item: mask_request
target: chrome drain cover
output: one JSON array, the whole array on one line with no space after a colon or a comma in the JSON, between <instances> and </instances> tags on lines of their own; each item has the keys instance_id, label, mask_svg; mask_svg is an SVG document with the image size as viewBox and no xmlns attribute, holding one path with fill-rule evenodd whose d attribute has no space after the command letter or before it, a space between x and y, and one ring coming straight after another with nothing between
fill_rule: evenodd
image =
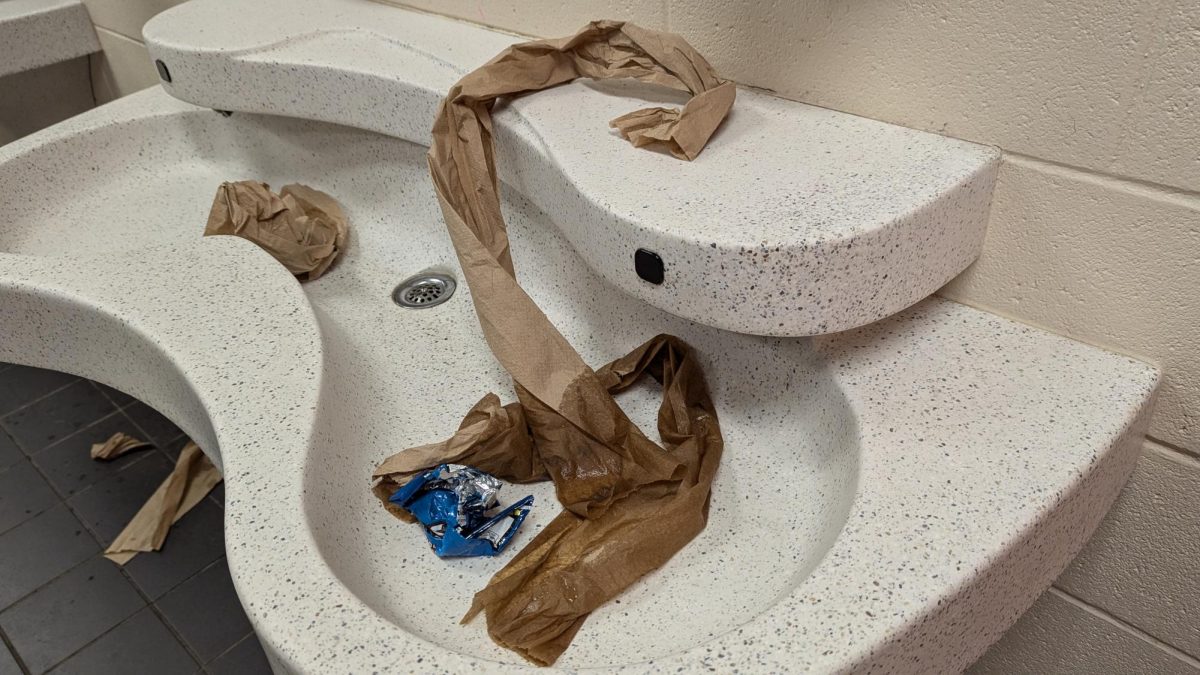
<instances>
[{"instance_id":1,"label":"chrome drain cover","mask_svg":"<svg viewBox=\"0 0 1200 675\"><path fill-rule=\"evenodd\" d=\"M439 273L422 273L409 278L403 281L393 290L392 297L395 303L405 308L422 309L432 307L443 303L450 299L456 288L456 280L451 276Z\"/></svg>"}]
</instances>

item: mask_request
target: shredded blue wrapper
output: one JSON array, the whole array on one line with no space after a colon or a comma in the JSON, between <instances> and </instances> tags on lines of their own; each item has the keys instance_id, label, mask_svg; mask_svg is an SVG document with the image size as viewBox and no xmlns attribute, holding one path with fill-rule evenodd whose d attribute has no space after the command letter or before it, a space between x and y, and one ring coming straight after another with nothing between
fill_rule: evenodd
<instances>
[{"instance_id":1,"label":"shredded blue wrapper","mask_svg":"<svg viewBox=\"0 0 1200 675\"><path fill-rule=\"evenodd\" d=\"M495 556L505 549L527 516L534 499L529 495L491 516L486 513L496 507L501 482L491 475L471 467L452 464L444 464L410 480L388 499L412 514L422 525L428 540L439 557L462 557ZM506 529L499 527L507 519L511 521Z\"/></svg>"}]
</instances>

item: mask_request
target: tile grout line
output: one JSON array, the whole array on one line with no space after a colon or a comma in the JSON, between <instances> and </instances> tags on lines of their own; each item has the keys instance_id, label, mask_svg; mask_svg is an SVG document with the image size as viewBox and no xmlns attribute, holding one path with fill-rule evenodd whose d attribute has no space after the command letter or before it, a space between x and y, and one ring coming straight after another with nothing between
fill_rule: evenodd
<instances>
[{"instance_id":1,"label":"tile grout line","mask_svg":"<svg viewBox=\"0 0 1200 675\"><path fill-rule=\"evenodd\" d=\"M41 512L44 513L59 505L63 506L68 512L79 524L82 529L100 546L102 551L106 546L69 503L67 497L49 480L44 471L32 461L32 456L27 456L28 460L34 469L42 478L49 488L59 499L58 503ZM82 561L57 575L0 609L0 611L6 611L91 560L91 555ZM144 456L135 460L118 471L122 471L143 460ZM94 486L89 486L83 490L79 494ZM25 520L23 524L29 522L33 518ZM107 415L99 419L106 419Z\"/></svg>"},{"instance_id":2,"label":"tile grout line","mask_svg":"<svg viewBox=\"0 0 1200 675\"><path fill-rule=\"evenodd\" d=\"M1193 450L1159 438L1150 434L1146 434L1146 440L1161 447L1165 450L1181 455L1193 460L1200 459L1200 451Z\"/></svg>"},{"instance_id":3,"label":"tile grout line","mask_svg":"<svg viewBox=\"0 0 1200 675\"><path fill-rule=\"evenodd\" d=\"M101 546L105 546L95 534L79 516L68 502L68 498L59 490L40 467L32 461L32 455L28 455L26 458L34 469L58 499L58 503L40 513L44 513L57 506L62 505L72 517L77 521L84 532ZM15 600L2 609L5 611L28 598L89 561L93 558L89 557L59 574ZM142 459L140 458L129 464L134 464ZM33 518L23 521L26 523Z\"/></svg>"},{"instance_id":4,"label":"tile grout line","mask_svg":"<svg viewBox=\"0 0 1200 675\"><path fill-rule=\"evenodd\" d=\"M5 632L0 627L0 641L9 652L23 675L29 675L30 671L20 654L17 651Z\"/></svg>"},{"instance_id":5,"label":"tile grout line","mask_svg":"<svg viewBox=\"0 0 1200 675\"><path fill-rule=\"evenodd\" d=\"M117 408L117 412L122 413L128 408L140 402L140 399L136 399L122 406L110 396L108 392L97 386L97 390ZM149 439L150 437L136 422L132 417L127 414L124 416L145 438ZM176 459L171 457L167 451L167 447L159 447L156 443L155 446L166 459L173 464L177 463ZM216 499L211 492L205 498L223 510L225 505ZM181 438L188 438L189 442L191 439L186 433L181 431L181 433L166 443L168 446L176 442ZM222 481L225 479L222 475Z\"/></svg>"},{"instance_id":6,"label":"tile grout line","mask_svg":"<svg viewBox=\"0 0 1200 675\"><path fill-rule=\"evenodd\" d=\"M204 670L207 663L203 660L188 641L177 631L175 627L157 606L157 600L148 600L148 605L155 614L182 646L189 655L200 666L200 670ZM217 559L173 586L161 595L160 599L181 586L188 581L218 564L227 564L226 556L223 554ZM120 572L125 573L123 565ZM136 588L137 585L130 580ZM141 594L141 588L137 589Z\"/></svg>"},{"instance_id":7,"label":"tile grout line","mask_svg":"<svg viewBox=\"0 0 1200 675\"><path fill-rule=\"evenodd\" d=\"M1002 149L1005 160L1016 160L1016 163L1024 164L1047 173L1058 172L1081 181L1089 181L1110 189L1130 191L1151 199L1163 199L1184 207L1194 209L1196 205L1195 201L1200 195L1200 191L1172 185L1165 183L1080 166L1068 163L1012 151L1007 149Z\"/></svg>"},{"instance_id":8,"label":"tile grout line","mask_svg":"<svg viewBox=\"0 0 1200 675\"><path fill-rule=\"evenodd\" d=\"M190 657L199 667L198 672L203 670L204 662L168 619L161 612L154 602L140 587L123 566L118 565L118 571L134 591L141 597L145 604L95 638L89 641L50 666L49 671L73 657L126 623L143 610L149 610L154 614ZM197 572L183 580L163 593L164 596L198 574ZM217 561L205 567L202 571L207 570L218 562L224 561L224 554ZM88 562L93 558L89 558L79 565ZM15 649L9 648L16 655Z\"/></svg>"},{"instance_id":9,"label":"tile grout line","mask_svg":"<svg viewBox=\"0 0 1200 675\"><path fill-rule=\"evenodd\" d=\"M115 400L109 394L104 388L100 387L96 381L92 380L91 383L94 388L106 399L111 403L120 411L123 407Z\"/></svg>"},{"instance_id":10,"label":"tile grout line","mask_svg":"<svg viewBox=\"0 0 1200 675\"><path fill-rule=\"evenodd\" d=\"M99 542L96 537L82 520L78 516L62 493L47 477L44 471L32 461L32 455L27 455L26 459L58 499L56 504L43 511L39 515L59 505L63 506L72 517L76 519L80 526L93 540ZM92 559L89 557L52 578L0 609L0 611L6 611ZM29 522L32 518L25 520L22 524Z\"/></svg>"},{"instance_id":11,"label":"tile grout line","mask_svg":"<svg viewBox=\"0 0 1200 675\"><path fill-rule=\"evenodd\" d=\"M139 596L146 602L146 606L162 623L194 662L203 670L204 662L156 605L156 600L151 598L140 586L127 571L124 566L120 564L119 571ZM152 436L148 433L129 415L124 411L142 401L135 399L122 406L105 391L97 387L98 391L117 408L116 414L121 414L134 430L148 441L152 440ZM164 596L217 563L225 560L225 554L223 553L216 561L183 579L163 592ZM165 449L154 442L154 449L171 464L175 463ZM84 523L85 528L99 543L99 536ZM182 432L170 441L168 445L187 435ZM144 461L145 456L129 464L131 465ZM68 508L75 514L74 509L68 504ZM124 471L130 467L126 466L119 471ZM100 542L100 546L107 546L104 542ZM105 635L117 627L113 626ZM85 491L94 487L90 485Z\"/></svg>"},{"instance_id":12,"label":"tile grout line","mask_svg":"<svg viewBox=\"0 0 1200 675\"><path fill-rule=\"evenodd\" d=\"M70 497L64 497L40 469L35 463L34 468L39 472L50 486L51 490L60 497L61 502L80 523L93 539L105 550L111 542L107 543L101 540L99 534L89 527L86 521L69 502L69 500L96 487L96 484L89 485ZM123 407L119 406L105 391L98 389L118 410L103 417L75 433L79 433L89 428L100 421L117 414L122 415L130 425L146 439L151 439L150 435L141 428L132 417L125 413L125 409L141 402L135 399ZM154 601L144 594L138 584L125 570L124 566L118 566L125 577L139 594L143 595L149 605L153 605ZM148 453L130 462L125 466L117 470L113 475L121 473L141 462L151 455ZM211 564L181 580L173 586L164 591L163 596L198 574L212 566ZM154 442L154 449L160 453L170 464L174 461L167 453L165 448L160 447ZM181 433L168 443L173 443L187 434ZM217 561L225 559L224 551ZM217 503L218 508L223 506ZM160 616L165 622L165 617Z\"/></svg>"},{"instance_id":13,"label":"tile grout line","mask_svg":"<svg viewBox=\"0 0 1200 675\"><path fill-rule=\"evenodd\" d=\"M178 631L174 625L170 622L153 601L146 604L150 610L159 620L169 632L183 648L188 655L198 667L198 673L204 670L204 663L192 646ZM179 587L177 584L172 590Z\"/></svg>"},{"instance_id":14,"label":"tile grout line","mask_svg":"<svg viewBox=\"0 0 1200 675\"><path fill-rule=\"evenodd\" d=\"M1057 595L1066 602L1121 631L1154 647L1193 668L1200 669L1200 660L1133 625L1098 607L1056 586L1052 586L1049 591Z\"/></svg>"},{"instance_id":15,"label":"tile grout line","mask_svg":"<svg viewBox=\"0 0 1200 675\"><path fill-rule=\"evenodd\" d=\"M28 515L25 519L5 529L0 530L0 537L24 525L30 521L44 514L55 507L65 503L60 496L58 501L40 510ZM57 498L59 493L45 480L44 476L28 457L23 461L28 461L33 469L43 478L43 480L55 495ZM0 471L0 475L18 467L19 463Z\"/></svg>"},{"instance_id":16,"label":"tile grout line","mask_svg":"<svg viewBox=\"0 0 1200 675\"><path fill-rule=\"evenodd\" d=\"M60 498L64 502L75 495L62 495L54 486L48 475L33 461L36 455L67 441L82 435L101 423L116 415L121 415L132 424L132 420L119 408L114 411L104 415L89 423L85 426L25 456L30 461L46 481ZM116 474L125 470L127 466L116 470ZM90 485L80 490L80 492L91 487ZM0 434L5 431L0 427Z\"/></svg>"},{"instance_id":17,"label":"tile grout line","mask_svg":"<svg viewBox=\"0 0 1200 675\"><path fill-rule=\"evenodd\" d=\"M104 549L109 545L101 540L99 534L92 529L80 513L76 511L75 507L69 503L70 500L95 488L100 481L87 486L68 497L62 495L41 469L34 464L35 468L55 493L60 496L60 502L92 537ZM144 455L131 461L113 473L114 476L127 470L133 466L142 462L150 455Z\"/></svg>"},{"instance_id":18,"label":"tile grout line","mask_svg":"<svg viewBox=\"0 0 1200 675\"><path fill-rule=\"evenodd\" d=\"M134 611L128 616L122 619L99 635L63 657L49 666L44 672L48 673L75 656L110 633L130 620L149 605L148 604Z\"/></svg>"},{"instance_id":19,"label":"tile grout line","mask_svg":"<svg viewBox=\"0 0 1200 675\"><path fill-rule=\"evenodd\" d=\"M53 666L57 666L117 628L143 609L149 608L179 643L196 664L203 667L203 662L193 650L191 646L158 609L155 603L125 569L124 566L118 566L120 574L145 603L142 607L75 651L70 653ZM103 557L103 551L107 546L95 531L84 521L70 504L64 499L62 503L79 522L83 528L102 548L100 553L90 557L31 591L8 606L11 607L26 599L75 569L89 562L95 557ZM165 595L200 573L196 572L182 580L164 592ZM215 562L204 567L201 571L206 570L214 564L226 559L223 553ZM124 471L134 464L145 460L142 456L119 471ZM91 489L95 486L90 486L78 494ZM52 485L51 489L60 494Z\"/></svg>"},{"instance_id":20,"label":"tile grout line","mask_svg":"<svg viewBox=\"0 0 1200 675\"><path fill-rule=\"evenodd\" d=\"M58 501L30 515L25 519L6 529L0 530L0 537L16 529L52 509L59 504L66 505L63 496L47 478L45 474L32 460L32 455L26 455L21 461L25 461L29 462L30 466L43 481L55 496ZM20 465L20 461L4 469L0 470L0 474L6 473L14 469ZM4 429L0 429L0 433L4 433Z\"/></svg>"},{"instance_id":21,"label":"tile grout line","mask_svg":"<svg viewBox=\"0 0 1200 675\"><path fill-rule=\"evenodd\" d=\"M51 391L37 398L27 401L18 407L11 410L0 415L0 421L6 419L12 415L46 399L70 387L83 380L83 378L77 378L69 383ZM18 447L23 447L19 443Z\"/></svg>"},{"instance_id":22,"label":"tile grout line","mask_svg":"<svg viewBox=\"0 0 1200 675\"><path fill-rule=\"evenodd\" d=\"M176 641L180 644L191 659L202 669L204 664L192 647L177 630L156 605L156 601L152 599L141 588L127 571L124 566L120 564L119 571L135 590L146 602L146 606L160 621ZM195 576L198 572L183 580L163 593L164 596ZM224 556L217 560L223 560Z\"/></svg>"},{"instance_id":23,"label":"tile grout line","mask_svg":"<svg viewBox=\"0 0 1200 675\"><path fill-rule=\"evenodd\" d=\"M231 652L249 639L257 639L256 635L252 627L249 632L236 640L228 647L212 658L208 663L204 664L204 668L207 672L207 667L218 660Z\"/></svg>"},{"instance_id":24,"label":"tile grout line","mask_svg":"<svg viewBox=\"0 0 1200 675\"><path fill-rule=\"evenodd\" d=\"M148 596L122 565L117 567L119 572L134 591L144 601L144 605L98 636L64 657L50 668L52 668L64 662L126 622L143 609L149 608L164 625L170 633L181 645L196 664L203 667L203 662L155 605L155 601ZM6 610L38 592L72 571L89 562L95 557L103 557L103 551L107 546L79 515L71 505L64 499L61 503L80 523L83 528L102 548L101 552L88 558L44 583L4 608ZM162 595L170 592L195 576L197 571L166 591ZM142 456L119 471L123 471L146 458ZM214 563L225 560L223 553ZM90 486L78 494L90 489L95 486ZM201 571L208 569L212 564L204 567ZM56 494L60 493L51 485Z\"/></svg>"},{"instance_id":25,"label":"tile grout line","mask_svg":"<svg viewBox=\"0 0 1200 675\"><path fill-rule=\"evenodd\" d=\"M80 429L34 452L25 453L24 458L47 485L58 501L26 519L16 526L26 523L60 504L77 520L82 528L102 549L100 553L90 556L21 596L2 609L6 611L29 598L97 557L104 557L102 552L107 546L70 503L69 499L93 489L95 485L90 485L67 497L32 459L35 454L84 432L114 415L121 415L130 426L148 440L152 438L125 410L138 403L136 399L122 406L101 388L95 387L115 409ZM156 605L156 601L151 598L122 566L118 566L120 574L143 602L142 606L99 635L57 661L49 667L57 667L123 625L144 609L149 609L163 625L198 667L197 672L207 672L206 664ZM226 564L226 556L223 552L216 560L190 575L162 593L164 596L200 574L219 564ZM0 629L0 640L12 655L24 675L29 675L30 671L5 633ZM0 417L5 417L53 395L81 381L86 381L94 387L93 382L78 378L64 386L26 403ZM118 469L114 474L123 472L151 456L147 454ZM171 459L165 448L154 442L155 450L170 463ZM252 629L248 634L235 641L234 647L254 633ZM170 445L187 435L181 433L166 444ZM210 662L227 653L228 649L215 656ZM0 427L0 432L10 437L6 430ZM24 447L18 443L18 447L24 452Z\"/></svg>"},{"instance_id":26,"label":"tile grout line","mask_svg":"<svg viewBox=\"0 0 1200 675\"><path fill-rule=\"evenodd\" d=\"M100 387L96 387L99 392L116 408L117 413L123 414L134 430L138 431L148 442L152 440L152 436L141 427L130 415L126 413L126 410L140 403L157 412L154 408L135 398L131 401L123 405L119 403L106 391ZM153 445L170 463L175 464L176 460L169 455L166 447L161 446L156 441ZM181 429L180 433L165 443L166 446L173 444L181 438L188 437Z\"/></svg>"},{"instance_id":27,"label":"tile grout line","mask_svg":"<svg viewBox=\"0 0 1200 675\"><path fill-rule=\"evenodd\" d=\"M102 547L101 552L90 556L16 599L0 611L6 611L34 595L80 567L88 563L95 558L103 556L103 549L107 547L105 543L101 541L99 535L80 516L68 501L52 482L46 478L45 473L31 461L31 465L43 478L49 487L59 499L58 505L64 506L67 510L79 523L83 529L98 545ZM191 651L190 647L158 611L153 607L153 603L121 565L119 572L133 589L143 600L145 604L97 637L86 643L51 666L52 668L64 662L126 622L144 608L152 608L151 610L167 627L169 631L181 644L194 662L202 665L200 659ZM4 634L0 630L0 636L24 669L24 662ZM146 457L141 457L120 469L118 473L144 460ZM94 485L88 487L76 494L81 494L91 489ZM29 673L28 668L22 672ZM110 416L106 415L101 420Z\"/></svg>"},{"instance_id":28,"label":"tile grout line","mask_svg":"<svg viewBox=\"0 0 1200 675\"><path fill-rule=\"evenodd\" d=\"M24 595L21 596L0 610L0 614L8 611L17 605L26 600L38 592L91 561L94 556L89 556L75 565L57 575Z\"/></svg>"},{"instance_id":29,"label":"tile grout line","mask_svg":"<svg viewBox=\"0 0 1200 675\"><path fill-rule=\"evenodd\" d=\"M129 36L118 30L104 26L99 24L93 23L93 27L98 31L103 31L113 35L144 46L145 43L142 39Z\"/></svg>"}]
</instances>

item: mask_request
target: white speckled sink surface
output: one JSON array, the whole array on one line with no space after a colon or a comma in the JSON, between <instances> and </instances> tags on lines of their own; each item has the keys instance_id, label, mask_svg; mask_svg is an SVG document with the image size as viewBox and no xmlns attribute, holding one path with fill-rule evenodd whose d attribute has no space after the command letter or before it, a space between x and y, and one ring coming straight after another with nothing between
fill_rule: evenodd
<instances>
[{"instance_id":1,"label":"white speckled sink surface","mask_svg":"<svg viewBox=\"0 0 1200 675\"><path fill-rule=\"evenodd\" d=\"M814 335L846 330L886 317L932 294L979 256L1000 152L996 149L789 101L742 88L732 112L697 162L682 162L660 152L635 152L607 126L610 119L648 105L678 105L685 99L662 90L634 84L578 82L519 99L501 109L495 117L500 176L548 215L587 265L610 284L661 309L702 324L758 335ZM427 146L435 107L453 83L519 38L456 21L358 0L194 0L156 16L143 29L148 49L171 73L164 86L173 96L209 108L302 117L369 129ZM638 247L657 252L665 263L665 282L656 286L637 277L633 260Z\"/></svg>"},{"instance_id":2,"label":"white speckled sink surface","mask_svg":"<svg viewBox=\"0 0 1200 675\"><path fill-rule=\"evenodd\" d=\"M0 77L62 62L100 50L100 46L88 12L81 0L0 0Z\"/></svg>"},{"instance_id":3,"label":"white speckled sink surface","mask_svg":"<svg viewBox=\"0 0 1200 675\"><path fill-rule=\"evenodd\" d=\"M507 558L444 562L432 555L417 530L384 513L369 493L367 476L378 460L400 448L448 435L470 404L489 388L510 399L509 385L479 336L467 288L438 308L414 311L393 306L388 295L400 279L434 265L458 273L424 168L424 148L394 138L318 122L236 113L230 118L174 100L155 87L0 148L0 359L75 372L129 392L163 411L223 464L227 479L226 539L232 575L249 615L279 672L317 673L514 671L531 669L487 639L483 623L457 625L470 597ZM710 527L671 562L591 617L557 667L627 672L779 671L945 673L968 665L1019 616L1076 553L1106 511L1132 468L1158 374L1146 365L944 300L929 299L894 317L851 332L819 338L761 338L707 327L662 312L613 288L591 271L543 211L512 189L504 202L522 282L587 360L600 364L658 331L674 332L694 344L704 360L729 443L713 496ZM217 183L244 178L306 182L341 199L354 225L349 250L324 279L301 286L266 254L239 238L199 236ZM558 508L546 486L537 486L538 505L515 546L522 546ZM620 399L637 422L650 427L657 393L646 387ZM507 500L527 493L518 485L505 490Z\"/></svg>"}]
</instances>

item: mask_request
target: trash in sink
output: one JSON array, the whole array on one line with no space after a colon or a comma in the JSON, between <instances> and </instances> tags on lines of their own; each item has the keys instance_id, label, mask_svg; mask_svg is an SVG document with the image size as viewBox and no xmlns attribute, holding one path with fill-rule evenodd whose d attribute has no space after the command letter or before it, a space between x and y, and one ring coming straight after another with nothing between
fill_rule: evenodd
<instances>
[{"instance_id":1,"label":"trash in sink","mask_svg":"<svg viewBox=\"0 0 1200 675\"><path fill-rule=\"evenodd\" d=\"M330 195L301 184L285 185L277 196L268 184L255 181L223 182L214 198L204 235L235 235L254 242L274 257L293 274L304 281L312 281L325 273L340 251L345 248L348 235L348 219L338 203Z\"/></svg>"},{"instance_id":2,"label":"trash in sink","mask_svg":"<svg viewBox=\"0 0 1200 675\"><path fill-rule=\"evenodd\" d=\"M494 394L483 397L449 440L408 449L389 458L375 470L377 496L424 470L452 461L485 467L503 479L524 482L552 479L563 510L477 593L462 622L484 613L492 640L541 666L553 664L595 610L665 563L704 529L708 518L711 489L724 447L718 420L699 362L688 345L672 335L658 335L625 356L593 371L518 283L509 248L495 168L491 109L496 100L552 87L579 78L601 79L629 78L690 92L693 96L682 109L648 108L618 117L609 123L636 146L657 146L684 160L696 159L728 113L736 97L736 85L718 77L710 64L678 35L647 30L620 21L594 21L571 37L515 44L452 86L434 121L428 161L433 182L485 338L495 357L512 376L518 402L502 407ZM628 417L612 397L645 377L659 381L664 392L657 423L664 445L653 443Z\"/></svg>"},{"instance_id":3,"label":"trash in sink","mask_svg":"<svg viewBox=\"0 0 1200 675\"><path fill-rule=\"evenodd\" d=\"M495 556L506 548L527 516L534 499L529 495L491 516L486 513L497 506L497 496L502 484L495 477L471 467L453 464L443 464L412 479L393 494L389 500L409 512L424 528L426 536L438 557L462 557ZM500 526L507 520L511 521L505 529Z\"/></svg>"}]
</instances>

